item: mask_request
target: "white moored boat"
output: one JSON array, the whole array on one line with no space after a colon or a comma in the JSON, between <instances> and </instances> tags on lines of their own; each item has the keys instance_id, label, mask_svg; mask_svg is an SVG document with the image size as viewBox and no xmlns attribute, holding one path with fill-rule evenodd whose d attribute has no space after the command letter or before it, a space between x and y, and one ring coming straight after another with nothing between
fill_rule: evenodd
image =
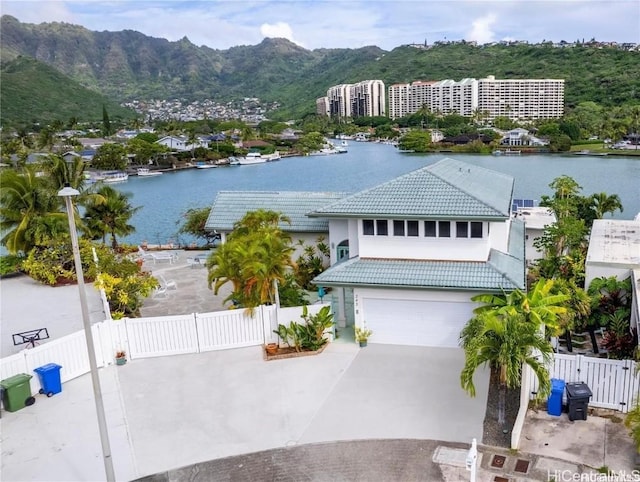
<instances>
[{"instance_id":1,"label":"white moored boat","mask_svg":"<svg viewBox=\"0 0 640 482\"><path fill-rule=\"evenodd\" d=\"M137 175L143 177L150 177L162 175L163 173L159 171L151 171L150 169L146 168L138 168L137 171Z\"/></svg>"},{"instance_id":2,"label":"white moored boat","mask_svg":"<svg viewBox=\"0 0 640 482\"><path fill-rule=\"evenodd\" d=\"M239 165L251 165L255 164L264 163L268 160L258 152L249 152L245 157L241 157L237 158Z\"/></svg>"},{"instance_id":3,"label":"white moored boat","mask_svg":"<svg viewBox=\"0 0 640 482\"><path fill-rule=\"evenodd\" d=\"M127 181L129 176L126 172L118 171L108 171L101 173L102 177L103 175L102 182L107 183L115 183Z\"/></svg>"}]
</instances>

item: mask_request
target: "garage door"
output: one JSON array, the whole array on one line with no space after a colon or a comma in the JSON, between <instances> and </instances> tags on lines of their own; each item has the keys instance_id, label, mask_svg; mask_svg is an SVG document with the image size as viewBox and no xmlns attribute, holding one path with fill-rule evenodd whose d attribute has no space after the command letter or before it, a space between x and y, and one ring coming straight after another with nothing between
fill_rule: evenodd
<instances>
[{"instance_id":1,"label":"garage door","mask_svg":"<svg viewBox=\"0 0 640 482\"><path fill-rule=\"evenodd\" d=\"M369 299L364 298L364 317L368 328L374 332L368 342L379 343L443 347L458 347L460 331L472 316L473 304L464 302L433 302L425 301Z\"/></svg>"}]
</instances>

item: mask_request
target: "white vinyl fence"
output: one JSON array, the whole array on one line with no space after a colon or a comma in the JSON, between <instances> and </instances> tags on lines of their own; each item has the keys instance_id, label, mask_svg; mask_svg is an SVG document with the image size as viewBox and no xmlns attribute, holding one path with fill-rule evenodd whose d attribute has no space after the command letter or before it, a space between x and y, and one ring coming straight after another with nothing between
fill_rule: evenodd
<instances>
[{"instance_id":1,"label":"white vinyl fence","mask_svg":"<svg viewBox=\"0 0 640 482\"><path fill-rule=\"evenodd\" d=\"M553 364L549 369L550 377L563 380L567 382L583 382L587 384L593 394L588 405L595 407L617 410L626 413L632 408L640 397L640 375L636 369L636 362L629 360L616 360L591 357L580 355L555 354ZM528 388L531 399L535 398L538 387L538 380L534 375L529 377ZM564 398L566 402L566 392Z\"/></svg>"},{"instance_id":2,"label":"white vinyl fence","mask_svg":"<svg viewBox=\"0 0 640 482\"><path fill-rule=\"evenodd\" d=\"M116 351L125 351L130 359L183 354L252 346L277 341L277 336L271 332L277 328L278 322L288 325L290 321L301 322L302 307L278 309L274 306L260 306L250 315L241 309L198 314L145 318L127 318L120 320L109 319L92 325L97 367L113 364ZM61 365L61 378L63 383L89 372L89 363L84 330L51 341L0 360L0 381L22 372L33 375L31 382L32 393L39 391L39 381L33 370L38 367L51 363ZM309 314L316 314L325 304L308 305Z\"/></svg>"}]
</instances>

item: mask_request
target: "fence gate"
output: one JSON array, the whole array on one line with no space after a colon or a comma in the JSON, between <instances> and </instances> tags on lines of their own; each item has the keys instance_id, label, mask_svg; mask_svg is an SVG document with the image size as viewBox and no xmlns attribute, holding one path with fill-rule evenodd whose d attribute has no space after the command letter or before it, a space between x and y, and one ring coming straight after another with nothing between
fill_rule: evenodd
<instances>
[{"instance_id":1,"label":"fence gate","mask_svg":"<svg viewBox=\"0 0 640 482\"><path fill-rule=\"evenodd\" d=\"M640 395L640 377L636 370L636 363L631 360L618 360L588 357L581 355L555 354L549 370L550 377L560 379L566 382L585 382L593 393L589 405L594 407L618 410L624 413L628 412L635 404ZM529 388L532 398L537 394L538 382L536 377L532 376L529 384ZM566 393L564 397L566 402Z\"/></svg>"}]
</instances>

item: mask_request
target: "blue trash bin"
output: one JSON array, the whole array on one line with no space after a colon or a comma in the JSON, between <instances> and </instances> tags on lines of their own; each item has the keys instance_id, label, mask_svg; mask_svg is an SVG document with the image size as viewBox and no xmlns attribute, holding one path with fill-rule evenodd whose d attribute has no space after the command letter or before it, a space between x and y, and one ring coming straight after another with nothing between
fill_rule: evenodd
<instances>
[{"instance_id":1,"label":"blue trash bin","mask_svg":"<svg viewBox=\"0 0 640 482\"><path fill-rule=\"evenodd\" d=\"M562 415L562 401L563 395L565 388L565 380L555 379L551 378L551 393L548 399L547 404L547 411L549 415L558 416Z\"/></svg>"},{"instance_id":2,"label":"blue trash bin","mask_svg":"<svg viewBox=\"0 0 640 482\"><path fill-rule=\"evenodd\" d=\"M60 372L61 366L55 363L52 363L33 369L38 374L41 386L39 393L42 394L46 394L48 398L62 391Z\"/></svg>"}]
</instances>

